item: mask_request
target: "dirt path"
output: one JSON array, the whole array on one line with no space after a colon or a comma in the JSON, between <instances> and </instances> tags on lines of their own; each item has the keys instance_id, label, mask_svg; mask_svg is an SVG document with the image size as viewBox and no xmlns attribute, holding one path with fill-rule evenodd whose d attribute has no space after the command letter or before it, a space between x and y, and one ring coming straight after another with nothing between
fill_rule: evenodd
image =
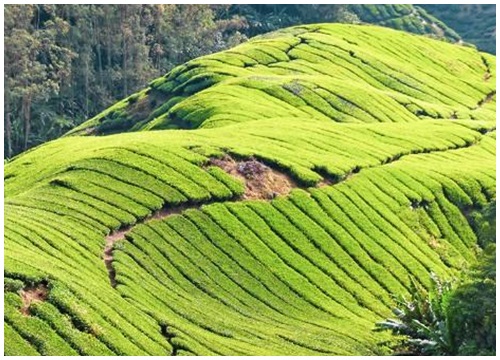
<instances>
[{"instance_id":1,"label":"dirt path","mask_svg":"<svg viewBox=\"0 0 500 360\"><path fill-rule=\"evenodd\" d=\"M33 286L25 287L24 289L20 290L20 294L22 302L22 306L20 310L23 315L28 316L30 315L30 307L33 302L41 302L46 300L49 294L49 290L46 284L42 283Z\"/></svg>"},{"instance_id":2,"label":"dirt path","mask_svg":"<svg viewBox=\"0 0 500 360\"><path fill-rule=\"evenodd\" d=\"M105 245L103 255L103 259L107 270L111 285L113 288L117 286L116 279L116 273L112 265L113 259L113 250L116 243L125 239L125 235L131 231L135 226L142 223L146 223L152 220L159 220L174 214L178 214L187 209L194 208L198 208L202 205L200 204L191 205L186 204L171 208L163 208L155 212L151 215L141 220L137 223L112 232L105 237Z\"/></svg>"},{"instance_id":3,"label":"dirt path","mask_svg":"<svg viewBox=\"0 0 500 360\"><path fill-rule=\"evenodd\" d=\"M243 195L233 200L237 201L253 199L270 200L280 195L288 195L292 189L299 187L295 181L288 175L270 167L252 158L247 160L238 161L227 155L222 158L210 160L208 166L216 166L221 168L227 173L245 184L245 191ZM153 220L160 220L174 214L179 214L188 209L198 209L203 205L207 205L215 201L210 201L202 204L184 204L174 207L165 207L155 212L151 215L137 222L137 224L128 226L112 232L105 239L105 245L103 253L103 258L108 274L111 286L116 288L116 273L112 265L113 260L113 250L116 243L124 239L126 235L138 224L142 223L146 223Z\"/></svg>"},{"instance_id":4,"label":"dirt path","mask_svg":"<svg viewBox=\"0 0 500 360\"><path fill-rule=\"evenodd\" d=\"M245 191L243 195L231 201L238 201L256 199L269 201L280 195L286 196L295 188L307 189L298 184L287 174L272 168L252 158L247 160L238 161L227 155L222 158L211 159L207 166L217 166L233 177L238 179L245 184ZM103 257L104 262L109 275L111 286L116 288L116 273L112 265L113 259L113 250L116 243L124 239L127 234L138 224L146 223L153 220L160 220L174 214L179 214L188 209L198 209L203 205L210 204L221 200L214 200L203 203L191 204L187 203L174 207L167 207L160 209L149 216L139 221L135 224L115 231L106 236ZM407 154L396 154L382 163L362 168L357 166L343 176L335 179L316 169L324 179L315 186L318 187L331 186L348 180L364 170L380 166L385 166L408 156L424 153L433 153L459 149L475 145L479 141L474 141L458 147L436 150L425 150L413 151Z\"/></svg>"}]
</instances>

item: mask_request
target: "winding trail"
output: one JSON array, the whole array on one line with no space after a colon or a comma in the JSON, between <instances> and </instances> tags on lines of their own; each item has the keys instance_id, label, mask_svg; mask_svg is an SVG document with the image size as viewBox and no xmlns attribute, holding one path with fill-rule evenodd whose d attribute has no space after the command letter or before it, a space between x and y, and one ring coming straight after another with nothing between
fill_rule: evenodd
<instances>
[{"instance_id":1,"label":"winding trail","mask_svg":"<svg viewBox=\"0 0 500 360\"><path fill-rule=\"evenodd\" d=\"M212 161L208 164L220 167L230 175L244 182L246 190L244 194L235 198L225 200L215 199L201 203L185 203L174 207L166 206L147 217L140 219L136 223L111 232L105 239L105 246L103 252L103 258L108 274L111 286L115 288L117 284L116 279L116 272L113 267L113 251L116 243L125 239L126 236L135 226L155 220L161 220L175 214L180 214L187 209L198 209L202 206L223 201L232 201L236 202L254 199L270 201L280 194L286 196L295 188L300 188L307 191L310 187L301 186L292 180L290 176L253 159L246 161L235 161L229 157L225 157L221 160ZM315 189L327 186L334 186L348 180L367 169L389 165L403 158L414 155L437 153L467 148L478 144L484 136L495 129L485 131L476 131L482 135L477 141L468 142L464 145L435 150L418 150L412 151L407 154L396 154L381 163L361 168L357 166L340 178L332 178L327 174L321 173L324 179L316 184ZM279 177L282 182L283 178L290 179L290 183L286 186L279 182L279 188L274 189L267 186L273 178L270 174ZM247 169L249 162L253 168L251 172ZM255 171L259 172L259 176L255 177Z\"/></svg>"},{"instance_id":2,"label":"winding trail","mask_svg":"<svg viewBox=\"0 0 500 360\"><path fill-rule=\"evenodd\" d=\"M264 164L252 158L248 160L237 161L227 155L220 159L211 159L207 166L216 166L222 169L233 178L238 179L245 184L245 191L242 195L229 199L214 199L201 203L186 203L173 207L170 205L166 205L149 216L139 220L136 224L128 225L110 233L105 239L105 245L103 253L103 258L108 274L111 286L115 288L117 284L116 279L116 272L112 266L113 258L113 250L116 243L124 239L125 237L136 225L146 223L153 220L160 220L174 214L179 214L188 209L198 209L203 205L208 205L212 203L223 201L240 201L252 199L270 200L280 195L286 195L294 188L299 187L295 181L288 175L278 170Z\"/></svg>"},{"instance_id":3,"label":"winding trail","mask_svg":"<svg viewBox=\"0 0 500 360\"><path fill-rule=\"evenodd\" d=\"M212 202L207 202L203 204L182 204L173 208L171 207L165 207L156 211L151 215L138 221L136 224L126 226L107 235L105 239L105 245L103 255L103 259L107 270L111 285L114 289L116 286L116 273L112 265L113 259L113 251L115 243L125 239L125 237L133 228L139 224L146 223L150 221L163 219L174 214L179 214L188 209L198 209L202 205L210 204Z\"/></svg>"}]
</instances>

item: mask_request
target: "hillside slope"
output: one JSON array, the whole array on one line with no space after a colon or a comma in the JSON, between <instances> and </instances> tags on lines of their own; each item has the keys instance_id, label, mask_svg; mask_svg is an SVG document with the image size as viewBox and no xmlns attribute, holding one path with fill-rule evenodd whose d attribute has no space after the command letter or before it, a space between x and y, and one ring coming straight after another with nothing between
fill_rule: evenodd
<instances>
[{"instance_id":1,"label":"hillside slope","mask_svg":"<svg viewBox=\"0 0 500 360\"><path fill-rule=\"evenodd\" d=\"M351 4L348 8L356 14L362 22L382 26L413 33L425 35L452 42L456 42L460 40L460 35L455 32L454 28L450 28L448 23L444 23L432 15L427 11L423 7L409 4Z\"/></svg>"},{"instance_id":2,"label":"hillside slope","mask_svg":"<svg viewBox=\"0 0 500 360\"><path fill-rule=\"evenodd\" d=\"M485 51L494 54L496 53L496 4L490 4L429 4L427 5L420 5L426 10L443 21L449 26L453 28L460 35L464 41L475 44L481 51Z\"/></svg>"},{"instance_id":3,"label":"hillside slope","mask_svg":"<svg viewBox=\"0 0 500 360\"><path fill-rule=\"evenodd\" d=\"M229 9L229 14L244 16L249 26L241 31L250 37L292 26L325 22L354 23L365 23L382 26L417 34L424 34L433 38L441 39L452 42L460 41L460 36L452 29L419 6L408 4L311 4L296 4L278 5L274 4L233 4Z\"/></svg>"},{"instance_id":4,"label":"hillside slope","mask_svg":"<svg viewBox=\"0 0 500 360\"><path fill-rule=\"evenodd\" d=\"M373 26L315 25L290 28L257 38L230 50L191 61L151 83L151 87L126 99L74 130L72 134L24 153L5 166L5 354L10 355L195 355L343 355L384 353L379 345L388 335L372 331L375 322L390 315L391 294L408 294L411 276L428 288L430 271L447 278L462 269L477 256L476 237L466 215L495 198L496 86L495 57L467 48Z\"/></svg>"},{"instance_id":5,"label":"hillside slope","mask_svg":"<svg viewBox=\"0 0 500 360\"><path fill-rule=\"evenodd\" d=\"M479 117L493 119L495 115L488 107L477 106L494 93L495 83L489 78L496 75L494 56L477 52L473 49L446 44L380 27L375 33L372 26L325 25L321 26L297 27L257 37L251 41L229 50L190 61L151 83L150 87L125 99L73 130L71 134L107 134L126 131L172 128L216 127L225 124L274 117L308 117L317 121L358 122L404 122L417 120L421 117L473 119ZM249 114L248 105L253 109Z\"/></svg>"}]
</instances>

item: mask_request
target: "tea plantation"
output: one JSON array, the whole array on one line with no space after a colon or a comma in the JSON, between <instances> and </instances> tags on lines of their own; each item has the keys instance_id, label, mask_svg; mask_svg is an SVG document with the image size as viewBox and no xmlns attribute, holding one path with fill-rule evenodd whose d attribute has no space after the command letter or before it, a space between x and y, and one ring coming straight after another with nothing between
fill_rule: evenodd
<instances>
[{"instance_id":1,"label":"tea plantation","mask_svg":"<svg viewBox=\"0 0 500 360\"><path fill-rule=\"evenodd\" d=\"M388 351L381 345L390 335L373 331L376 322L391 315L391 294L408 295L412 277L426 288L431 286L430 272L447 279L465 270L481 251L466 215L495 199L496 103L496 57L473 49L374 26L322 24L290 28L255 38L232 49L190 61L152 82L147 89L127 98L60 138L22 154L5 165L4 250L4 319L5 355L378 355ZM224 158L261 163L262 168L286 178L291 187L264 200L245 197L246 183L214 164Z\"/></svg>"}]
</instances>

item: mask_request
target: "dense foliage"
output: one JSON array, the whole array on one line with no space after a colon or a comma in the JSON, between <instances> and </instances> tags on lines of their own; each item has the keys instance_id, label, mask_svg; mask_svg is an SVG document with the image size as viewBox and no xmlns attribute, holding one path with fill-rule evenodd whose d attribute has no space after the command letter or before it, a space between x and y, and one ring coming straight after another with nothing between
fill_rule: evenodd
<instances>
[{"instance_id":1,"label":"dense foliage","mask_svg":"<svg viewBox=\"0 0 500 360\"><path fill-rule=\"evenodd\" d=\"M447 311L447 315L452 325L453 354L462 355L496 355L496 246L493 244L488 246L476 265L466 279L452 292Z\"/></svg>"},{"instance_id":2,"label":"dense foliage","mask_svg":"<svg viewBox=\"0 0 500 360\"><path fill-rule=\"evenodd\" d=\"M464 41L471 43L477 46L480 50L495 54L496 52L496 4L448 4L446 5L440 4L419 5L444 22L458 33Z\"/></svg>"},{"instance_id":3,"label":"dense foliage","mask_svg":"<svg viewBox=\"0 0 500 360\"><path fill-rule=\"evenodd\" d=\"M60 135L117 100L145 85L149 79L163 74L176 65L195 57L223 49L241 42L246 38L237 31L245 25L243 20L237 17L221 20L216 19L216 8L206 5L6 5L4 9L5 53L5 109L5 156L10 157L30 147Z\"/></svg>"},{"instance_id":4,"label":"dense foliage","mask_svg":"<svg viewBox=\"0 0 500 360\"><path fill-rule=\"evenodd\" d=\"M496 57L470 48L380 27L364 25L319 24L293 27L258 37L230 49L186 62L73 130L70 134L17 156L5 165L4 262L6 355L320 355L373 355L387 352L377 345L392 338L388 332L372 332L374 322L389 317L392 305L391 294L411 295L413 281L428 292L432 288L431 271L441 278L451 278L478 261L478 229L482 229L484 241L491 226L482 226L482 215L471 212L487 205L496 197ZM242 199L245 184L213 164L228 155L236 159L253 159L294 180L294 190L268 200ZM29 302L25 293L36 287L46 288L44 298Z\"/></svg>"}]
</instances>

